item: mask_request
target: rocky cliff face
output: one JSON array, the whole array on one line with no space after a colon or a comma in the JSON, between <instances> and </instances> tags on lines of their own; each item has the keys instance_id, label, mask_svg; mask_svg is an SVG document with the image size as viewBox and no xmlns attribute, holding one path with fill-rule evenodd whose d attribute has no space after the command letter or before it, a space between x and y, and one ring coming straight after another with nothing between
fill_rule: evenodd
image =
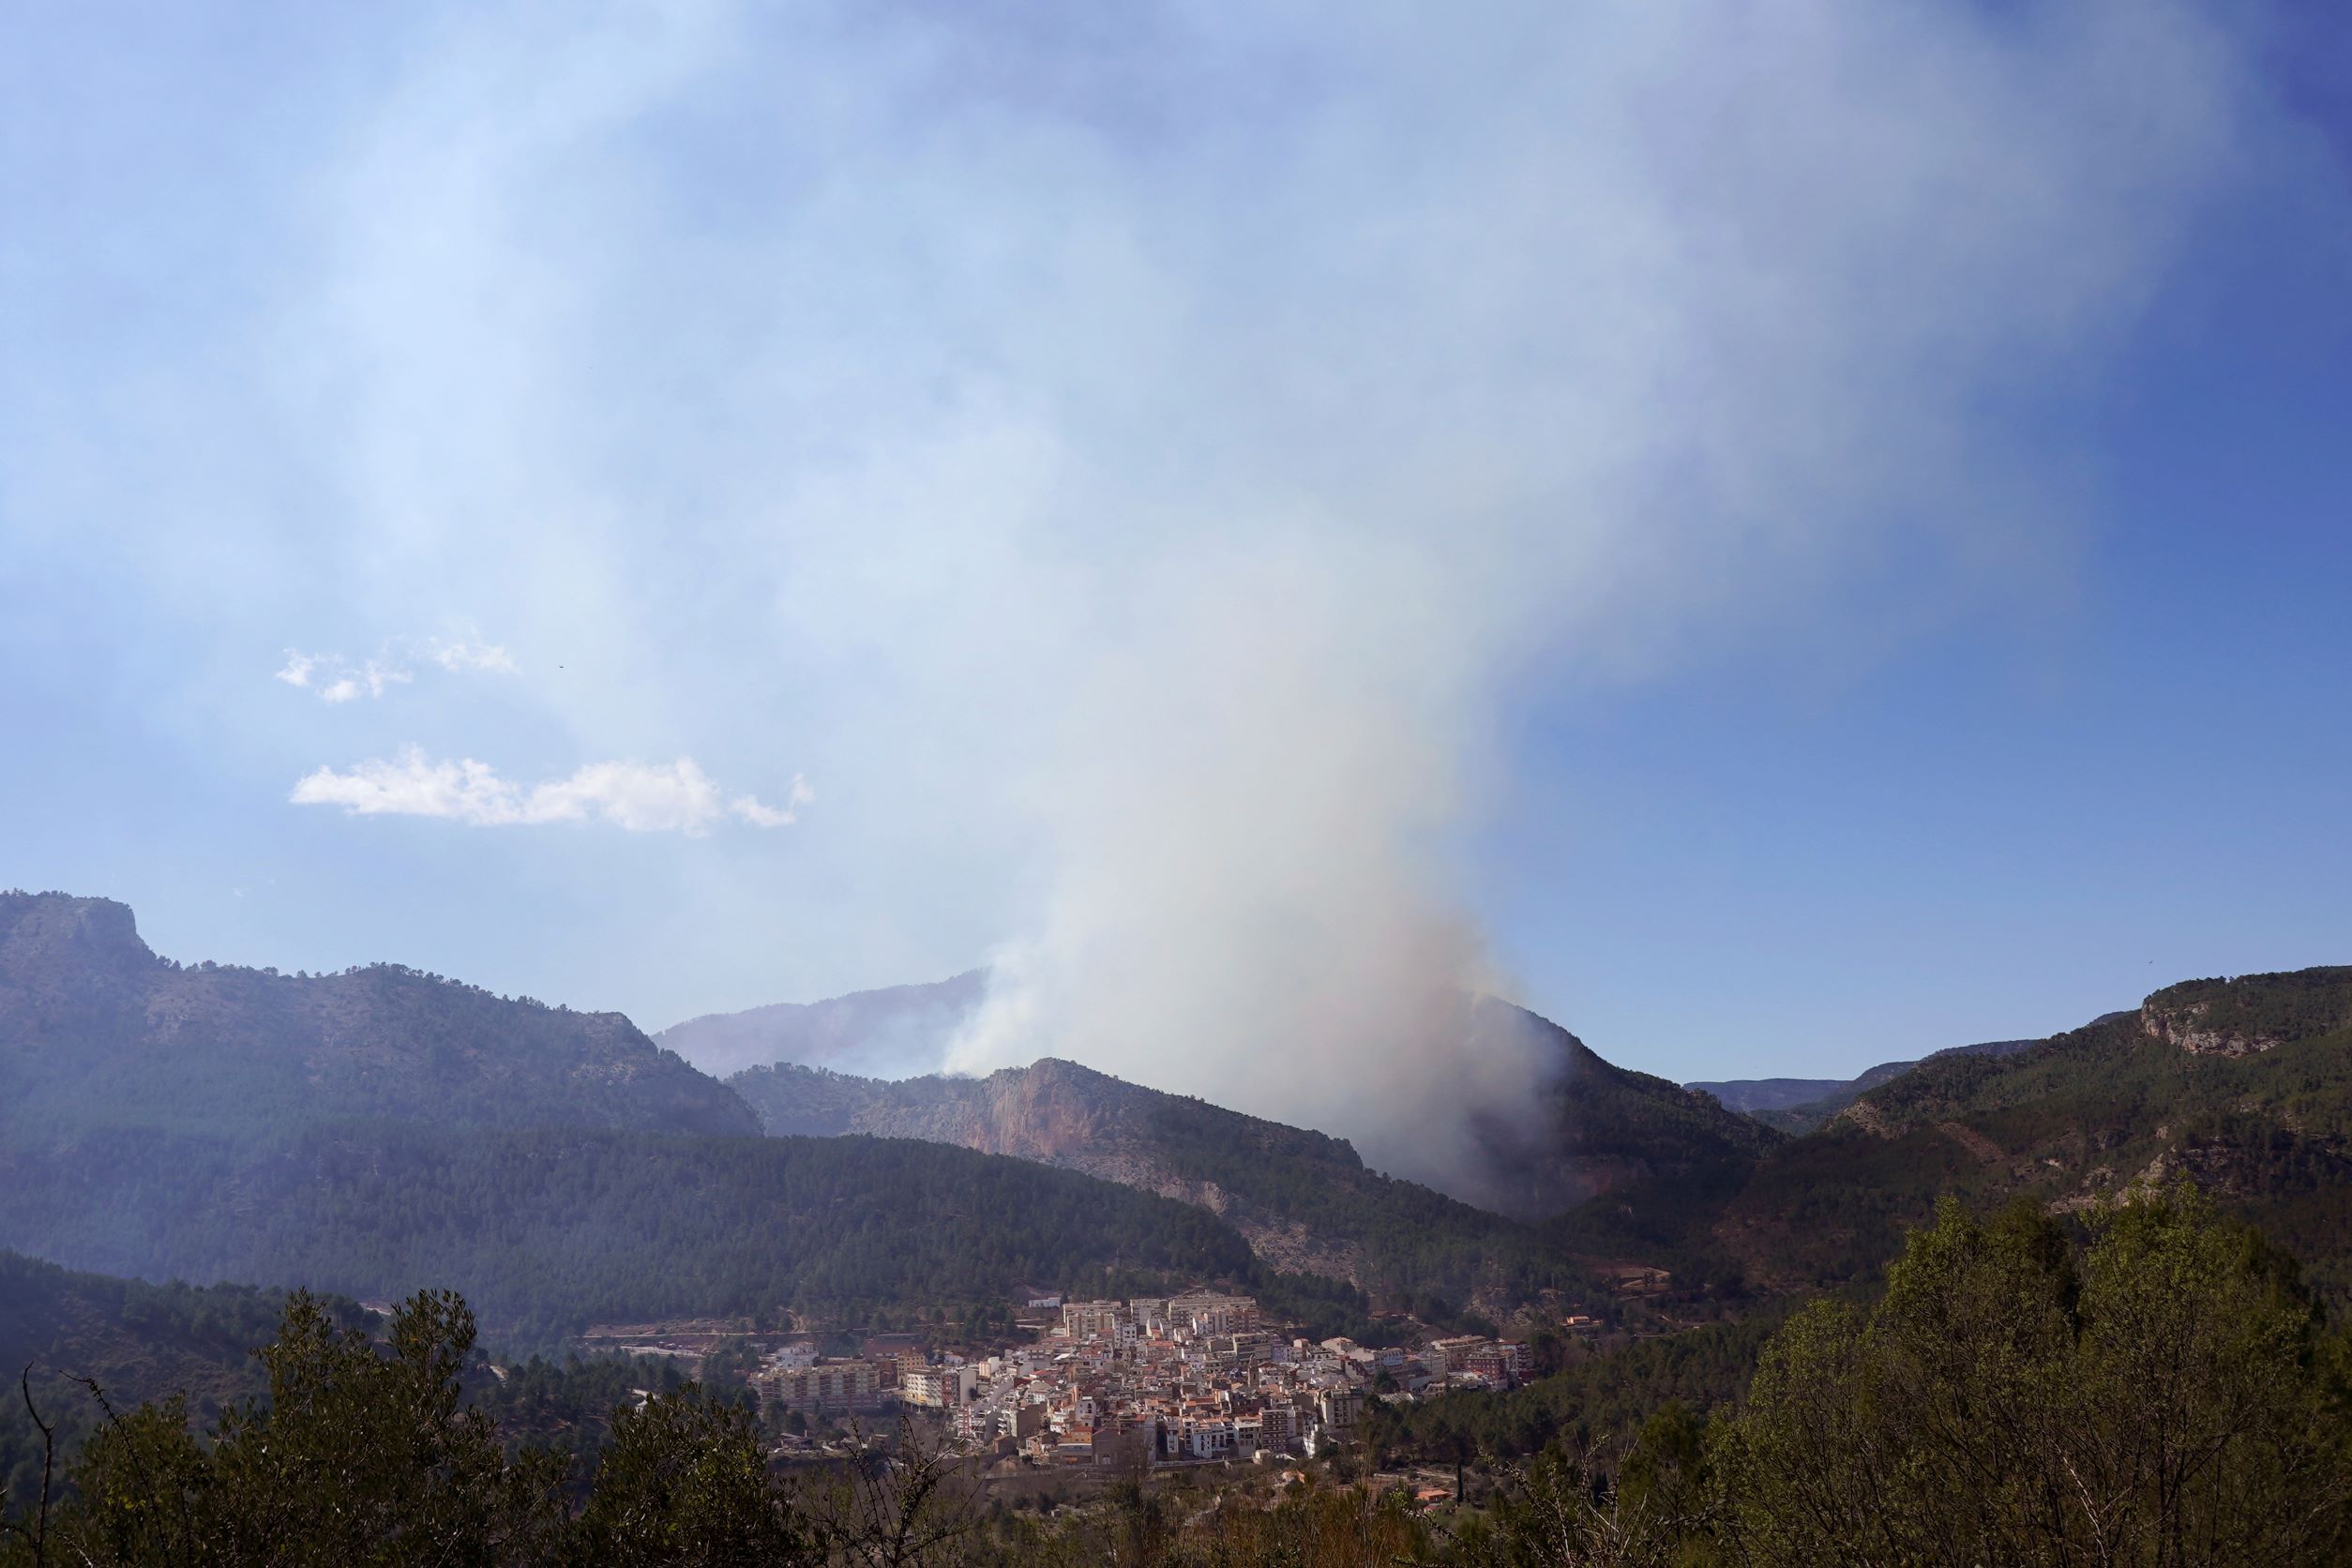
<instances>
[{"instance_id":1,"label":"rocky cliff face","mask_svg":"<svg viewBox=\"0 0 2352 1568\"><path fill-rule=\"evenodd\" d=\"M1261 1256L1284 1268L1350 1277L1359 1273L1357 1248L1343 1237L1318 1233L1271 1206L1236 1194L1198 1159L1187 1158L1189 1135L1207 1123L1219 1138L1274 1161L1297 1160L1335 1172L1369 1177L1346 1142L1144 1088L1069 1062L1047 1058L1028 1067L1004 1069L977 1079L931 1076L890 1082L785 1063L745 1071L729 1080L774 1135L867 1135L945 1143L1079 1171L1209 1209L1237 1226Z\"/></svg>"},{"instance_id":2,"label":"rocky cliff face","mask_svg":"<svg viewBox=\"0 0 2352 1568\"><path fill-rule=\"evenodd\" d=\"M1900 1246L1902 1228L1925 1223L1944 1194L1988 1207L2021 1197L2060 1214L2143 1197L2185 1181L2293 1249L2329 1290L2352 1284L2352 967L2186 981L2017 1053L1940 1055L1865 1093L1822 1131L1780 1148L1703 1221L1756 1283L1814 1289L1878 1265Z\"/></svg>"},{"instance_id":3,"label":"rocky cliff face","mask_svg":"<svg viewBox=\"0 0 2352 1568\"><path fill-rule=\"evenodd\" d=\"M739 1073L728 1081L754 1106L771 1134L867 1134L931 1139L1083 1169L1214 1206L1247 1229L1257 1219L1216 1170L1171 1168L1164 1153L1170 1125L1217 1123L1220 1137L1254 1150L1255 1157L1302 1161L1325 1175L1337 1167L1367 1176L1354 1149L1343 1141L1133 1085L1071 1063L1049 1060L971 1080L932 1076L887 1083L786 1063ZM1447 1174L1441 1190L1460 1202L1524 1221L1543 1220L1625 1184L1744 1166L1782 1136L1726 1108L1711 1096L1606 1063L1563 1029L1515 1006L1486 999L1470 1007L1463 1038L1431 1043L1432 1050L1505 1052L1552 1064L1546 1092L1535 1107L1499 1108L1480 1121L1473 1159Z\"/></svg>"},{"instance_id":4,"label":"rocky cliff face","mask_svg":"<svg viewBox=\"0 0 2352 1568\"><path fill-rule=\"evenodd\" d=\"M1373 1289L1398 1277L1397 1252L1437 1240L1475 1249L1485 1239L1518 1233L1508 1222L1421 1186L1369 1171L1347 1141L1138 1086L1068 1062L1050 1059L977 1078L926 1078L890 1082L786 1063L746 1071L730 1079L773 1135L865 1135L940 1141L1069 1168L1209 1209L1241 1230L1259 1256L1280 1268L1343 1277Z\"/></svg>"},{"instance_id":5,"label":"rocky cliff face","mask_svg":"<svg viewBox=\"0 0 2352 1568\"><path fill-rule=\"evenodd\" d=\"M376 965L331 975L297 976L231 966L184 966L157 957L139 937L130 910L110 900L0 893L0 1116L60 1129L100 1124L234 1127L355 1116L451 1124L572 1125L756 1135L759 1122L731 1092L657 1048L620 1014L586 1014L507 998L396 965Z\"/></svg>"},{"instance_id":6,"label":"rocky cliff face","mask_svg":"<svg viewBox=\"0 0 2352 1568\"><path fill-rule=\"evenodd\" d=\"M2176 1046L2192 1054L2237 1057L2254 1055L2352 1026L2352 968L2339 966L2277 973L2191 981L2170 987L2148 996L2137 1015L2142 1033Z\"/></svg>"},{"instance_id":7,"label":"rocky cliff face","mask_svg":"<svg viewBox=\"0 0 2352 1568\"><path fill-rule=\"evenodd\" d=\"M2208 1025L2211 1003L2187 1003L2165 1007L2152 1001L2142 1007L2139 1014L2141 1029L2149 1036L2176 1046L2192 1054L2239 1057L2271 1049L2284 1043L2277 1037L2251 1032L2238 1033Z\"/></svg>"}]
</instances>

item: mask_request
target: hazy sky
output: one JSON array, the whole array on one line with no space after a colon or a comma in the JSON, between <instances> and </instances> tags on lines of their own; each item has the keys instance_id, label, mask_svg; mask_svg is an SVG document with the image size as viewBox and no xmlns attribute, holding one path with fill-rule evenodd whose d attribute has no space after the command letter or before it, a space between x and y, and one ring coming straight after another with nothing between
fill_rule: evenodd
<instances>
[{"instance_id":1,"label":"hazy sky","mask_svg":"<svg viewBox=\"0 0 2352 1568\"><path fill-rule=\"evenodd\" d=\"M121 897L168 955L319 969L385 957L643 1022L944 974L993 959L1022 978L971 1061L1049 1048L1294 1115L1313 1092L1265 1064L1286 1042L1318 1071L1410 1049L1417 997L1465 979L1514 993L1619 1061L1681 1078L1841 1072L1941 1045L2064 1028L2178 977L2352 959L2352 34L2333 8L2118 4L764 6L14 7L0 68L0 882Z\"/></svg>"}]
</instances>

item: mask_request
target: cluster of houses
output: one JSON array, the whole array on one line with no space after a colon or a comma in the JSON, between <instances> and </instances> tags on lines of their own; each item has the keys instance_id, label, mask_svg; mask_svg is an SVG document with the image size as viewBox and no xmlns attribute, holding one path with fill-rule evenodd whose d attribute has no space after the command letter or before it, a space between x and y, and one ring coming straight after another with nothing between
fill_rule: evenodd
<instances>
[{"instance_id":1,"label":"cluster of houses","mask_svg":"<svg viewBox=\"0 0 2352 1568\"><path fill-rule=\"evenodd\" d=\"M1470 1336L1440 1339L1420 1349L1370 1349L1340 1337L1317 1343L1287 1336L1263 1323L1257 1302L1247 1297L1204 1292L1118 1302L1033 1298L1028 1304L1056 1315L1035 1342L982 1358L928 1357L916 1350L821 1360L808 1346L790 1346L770 1355L753 1382L772 1418L792 1410L839 1417L897 1405L937 1410L953 1440L967 1452L1053 1464L1101 1465L1313 1455L1351 1439L1367 1397L1404 1397L1433 1387L1513 1387L1530 1374L1527 1346Z\"/></svg>"}]
</instances>

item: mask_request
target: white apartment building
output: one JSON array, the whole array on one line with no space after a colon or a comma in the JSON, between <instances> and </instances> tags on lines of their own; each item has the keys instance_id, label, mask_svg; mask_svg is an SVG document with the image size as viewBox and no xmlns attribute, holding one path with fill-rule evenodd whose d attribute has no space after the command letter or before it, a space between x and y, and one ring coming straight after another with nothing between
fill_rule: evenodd
<instances>
[{"instance_id":1,"label":"white apartment building","mask_svg":"<svg viewBox=\"0 0 2352 1568\"><path fill-rule=\"evenodd\" d=\"M828 1411L866 1410L879 1408L882 1402L881 1373L872 1363L861 1360L819 1363L813 1365L779 1367L761 1375L755 1381L763 1402L783 1410Z\"/></svg>"}]
</instances>

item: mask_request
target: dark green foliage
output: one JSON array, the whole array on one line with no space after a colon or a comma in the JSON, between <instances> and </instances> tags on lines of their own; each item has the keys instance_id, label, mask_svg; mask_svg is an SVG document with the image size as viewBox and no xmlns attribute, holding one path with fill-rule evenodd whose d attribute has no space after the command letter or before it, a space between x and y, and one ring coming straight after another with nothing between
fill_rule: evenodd
<instances>
[{"instance_id":1,"label":"dark green foliage","mask_svg":"<svg viewBox=\"0 0 2352 1568\"><path fill-rule=\"evenodd\" d=\"M178 1400L109 1412L72 1468L71 1485L54 1497L0 1497L0 1566L72 1562L122 1567L256 1564L597 1568L610 1564L698 1568L944 1563L974 1517L947 1459L920 1441L900 1441L893 1455L872 1455L837 1481L800 1492L770 1471L753 1416L691 1384L624 1405L577 1509L565 1503L566 1456L514 1442L463 1390L474 1344L473 1317L455 1295L424 1291L396 1309L384 1340L339 1326L318 1301L298 1293L287 1302L277 1339L262 1351L267 1396L239 1404L197 1438Z\"/></svg>"},{"instance_id":2,"label":"dark green foliage","mask_svg":"<svg viewBox=\"0 0 2352 1568\"><path fill-rule=\"evenodd\" d=\"M2193 1032L2229 1040L2285 1044L2352 1029L2352 967L2332 967L2225 979L2203 979L2177 984L2150 995L2145 1005L2147 1013L2175 1032Z\"/></svg>"},{"instance_id":3,"label":"dark green foliage","mask_svg":"<svg viewBox=\"0 0 2352 1568\"><path fill-rule=\"evenodd\" d=\"M748 1395L750 1377L759 1370L761 1360L760 1349L746 1337L737 1337L723 1342L706 1353L698 1371L698 1380L707 1391L731 1397Z\"/></svg>"},{"instance_id":4,"label":"dark green foliage","mask_svg":"<svg viewBox=\"0 0 2352 1568\"><path fill-rule=\"evenodd\" d=\"M2029 1048L2040 1040L2008 1040L1978 1043L1938 1050L1926 1057L1881 1063L1848 1079L1774 1078L1689 1083L1686 1087L1714 1094L1723 1104L1772 1128L1794 1136L1817 1129L1862 1094L1916 1069L1922 1061L1956 1055L2005 1055Z\"/></svg>"},{"instance_id":5,"label":"dark green foliage","mask_svg":"<svg viewBox=\"0 0 2352 1568\"><path fill-rule=\"evenodd\" d=\"M750 1568L806 1560L810 1554L810 1528L767 1472L755 1418L741 1407L690 1387L618 1413L610 1443L596 1468L592 1494L573 1530L568 1557L580 1564L678 1565L682 1568Z\"/></svg>"},{"instance_id":6,"label":"dark green foliage","mask_svg":"<svg viewBox=\"0 0 2352 1568\"><path fill-rule=\"evenodd\" d=\"M792 1485L769 1470L748 1412L689 1385L621 1411L580 1504L566 1506L562 1456L510 1446L463 1395L474 1325L457 1299L426 1292L399 1309L385 1343L338 1328L314 1301L294 1297L268 1350L269 1401L232 1410L200 1441L174 1403L110 1418L74 1468L72 1490L52 1507L12 1499L0 1562L428 1564L1007 1564L1351 1568L1400 1561L1630 1568L1724 1563L2018 1564L2044 1568L2344 1562L2352 1552L2352 1361L2284 1256L2193 1197L2095 1214L2080 1237L2023 1204L1983 1222L1953 1202L1907 1248L1877 1305L1817 1302L1772 1335L1742 1410L1722 1408L1723 1364L1743 1358L1729 1331L1636 1347L1586 1365L1651 1387L1650 1405L1601 1443L1559 1425L1530 1460L1485 1466L1471 1512L1428 1522L1397 1492L1353 1485L1366 1467L1349 1453L1274 1505L1137 1470L1076 1496L1058 1489L1033 1519L980 1510L965 1475L918 1430ZM1678 1371L1699 1398L1658 1397Z\"/></svg>"},{"instance_id":7,"label":"dark green foliage","mask_svg":"<svg viewBox=\"0 0 2352 1568\"><path fill-rule=\"evenodd\" d=\"M2193 1177L2219 1201L2306 1252L2317 1278L2333 1289L2352 1285L2352 1232L2333 1229L2336 1198L2352 1179L2352 1028L2308 1033L2352 1003L2352 971L2330 970L2174 988L2150 999L2188 997L2211 1010L2196 1027L2237 1030L2284 1043L2242 1057L2195 1052L2148 1030L2141 1014L2123 1014L2010 1058L1942 1058L1869 1095L1864 1103L1885 1138L1848 1124L1792 1146L1727 1207L1728 1230L1786 1283L1838 1277L1891 1255L1903 1227L1925 1222L1939 1193L1956 1193L1986 1206L2020 1195L2045 1203L2113 1193L2143 1176Z\"/></svg>"},{"instance_id":8,"label":"dark green foliage","mask_svg":"<svg viewBox=\"0 0 2352 1568\"><path fill-rule=\"evenodd\" d=\"M1756 1182L1769 1180L1784 1160L1804 1158L1803 1145L1792 1145L1770 1161L1714 1165L1682 1172L1637 1180L1589 1200L1540 1228L1548 1244L1571 1255L1640 1261L1667 1269L1681 1287L1733 1298L1746 1293L1746 1272L1712 1232L1723 1209Z\"/></svg>"},{"instance_id":9,"label":"dark green foliage","mask_svg":"<svg viewBox=\"0 0 2352 1568\"><path fill-rule=\"evenodd\" d=\"M2318 1335L2316 1313L2290 1262L2193 1198L2100 1214L2080 1255L2057 1225L2026 1205L1982 1223L1949 1202L1932 1229L1913 1235L1876 1309L1822 1302L1795 1318L1768 1349L1746 1411L1721 1440L1726 1537L1747 1560L1769 1564L1850 1561L2153 1564L2333 1561L2352 1545L2352 1452L2347 1452L2340 1343Z\"/></svg>"},{"instance_id":10,"label":"dark green foliage","mask_svg":"<svg viewBox=\"0 0 2352 1568\"><path fill-rule=\"evenodd\" d=\"M2114 1015L2022 1051L1942 1053L1869 1092L1822 1131L1785 1143L1745 1169L1638 1181L1583 1206L1552 1228L1560 1245L1586 1253L1637 1258L1673 1269L1680 1282L1711 1279L1754 1290L1813 1289L1864 1276L1894 1257L1906 1229L1928 1223L1939 1196L1953 1195L1984 1211L2016 1197L2067 1208L2188 1177L2231 1213L2260 1225L2306 1259L2314 1281L2333 1295L2352 1295L2352 970L2338 968L2190 983L2155 993L2142 1010Z\"/></svg>"},{"instance_id":11,"label":"dark green foliage","mask_svg":"<svg viewBox=\"0 0 2352 1568\"><path fill-rule=\"evenodd\" d=\"M566 1457L575 1485L583 1485L610 1437L614 1411L632 1407L641 1394L659 1395L676 1393L687 1381L670 1357L571 1356L559 1363L535 1356L493 1374L486 1363L471 1367L464 1380L465 1394L496 1423L510 1453L522 1446L552 1450Z\"/></svg>"},{"instance_id":12,"label":"dark green foliage","mask_svg":"<svg viewBox=\"0 0 2352 1568\"><path fill-rule=\"evenodd\" d=\"M423 1292L395 1312L384 1348L362 1332L340 1330L305 1295L291 1300L279 1339L262 1353L270 1382L268 1404L233 1412L220 1423L211 1455L219 1539L233 1543L229 1557L252 1561L274 1555L313 1562L528 1560L538 1558L557 1525L561 1463L536 1455L510 1463L487 1415L460 1403L460 1378L475 1343L475 1320L461 1300L446 1292ZM113 1489L84 1480L83 1491L102 1506Z\"/></svg>"},{"instance_id":13,"label":"dark green foliage","mask_svg":"<svg viewBox=\"0 0 2352 1568\"><path fill-rule=\"evenodd\" d=\"M37 1486L41 1442L15 1392L20 1373L28 1367L37 1406L57 1428L61 1454L70 1455L99 1418L99 1408L78 1379L89 1379L123 1408L178 1394L197 1418L207 1420L264 1386L252 1352L272 1338L283 1305L283 1292L236 1286L159 1285L80 1273L0 1251L0 1381L12 1396L0 1400L0 1488L22 1497ZM324 1305L343 1324L356 1324L364 1318L354 1303L339 1300Z\"/></svg>"},{"instance_id":14,"label":"dark green foliage","mask_svg":"<svg viewBox=\"0 0 2352 1568\"><path fill-rule=\"evenodd\" d=\"M489 1418L460 1401L460 1375L473 1349L474 1320L457 1297L425 1292L403 1305L391 1321L388 1344L339 1325L319 1302L298 1293L287 1303L279 1337L262 1352L268 1395L227 1411L202 1444L190 1436L179 1404L143 1408L101 1425L74 1467L72 1495L45 1520L59 1560L105 1563L521 1563L551 1561L562 1542L561 1458L534 1454L510 1462Z\"/></svg>"},{"instance_id":15,"label":"dark green foliage","mask_svg":"<svg viewBox=\"0 0 2352 1568\"><path fill-rule=\"evenodd\" d=\"M1368 1406L1369 1438L1376 1450L1396 1457L1447 1461L1459 1453L1510 1459L1531 1455L1557 1442L1578 1454L1621 1452L1657 1410L1673 1403L1702 1413L1731 1403L1744 1391L1779 1315L1768 1312L1737 1323L1712 1326L1630 1344L1588 1357L1508 1394L1457 1392L1402 1406Z\"/></svg>"},{"instance_id":16,"label":"dark green foliage","mask_svg":"<svg viewBox=\"0 0 2352 1568\"><path fill-rule=\"evenodd\" d=\"M1018 1282L1069 1284L1244 1279L1257 1268L1245 1242L1209 1212L1072 1173L941 1145L883 1139L701 1138L582 1129L434 1129L413 1125L354 1124L306 1129L279 1141L236 1144L191 1136L92 1137L0 1190L0 1229L74 1263L129 1273L284 1281L370 1298L396 1296L428 1279L447 1279L476 1302L503 1345L551 1344L591 1323L675 1316L770 1314L782 1306L866 1321L917 1303L1001 1304Z\"/></svg>"},{"instance_id":17,"label":"dark green foliage","mask_svg":"<svg viewBox=\"0 0 2352 1568\"><path fill-rule=\"evenodd\" d=\"M1687 1497L1657 1489L1611 1491L1606 1478L1556 1447L1528 1464L1506 1468L1486 1515L1470 1518L1457 1536L1458 1560L1500 1568L1667 1568L1682 1560L1681 1549L1704 1516L1676 1511L1681 1504L1704 1509L1695 1487Z\"/></svg>"}]
</instances>

